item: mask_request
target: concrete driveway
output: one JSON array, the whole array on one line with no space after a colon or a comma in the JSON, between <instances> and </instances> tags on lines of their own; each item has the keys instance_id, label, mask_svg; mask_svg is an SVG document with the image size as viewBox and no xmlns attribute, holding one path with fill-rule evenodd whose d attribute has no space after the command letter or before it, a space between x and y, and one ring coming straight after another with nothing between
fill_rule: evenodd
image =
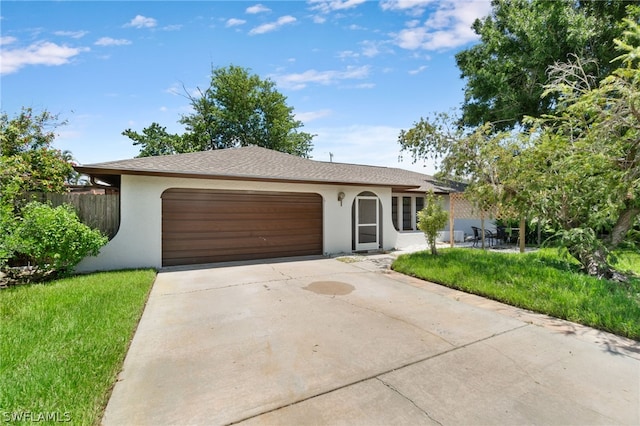
<instances>
[{"instance_id":1,"label":"concrete driveway","mask_svg":"<svg viewBox=\"0 0 640 426\"><path fill-rule=\"evenodd\" d=\"M105 425L220 424L407 424L640 424L640 343L577 325L530 313L388 271L389 256L371 256L348 263L334 259L289 259L263 264L240 263L200 269L167 270L159 273L103 419Z\"/></svg>"}]
</instances>

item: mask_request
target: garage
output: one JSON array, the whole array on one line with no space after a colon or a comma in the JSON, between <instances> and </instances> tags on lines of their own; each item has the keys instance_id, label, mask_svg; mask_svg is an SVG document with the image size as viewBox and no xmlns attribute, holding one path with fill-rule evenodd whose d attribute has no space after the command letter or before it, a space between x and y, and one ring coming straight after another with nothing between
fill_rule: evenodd
<instances>
[{"instance_id":1,"label":"garage","mask_svg":"<svg viewBox=\"0 0 640 426\"><path fill-rule=\"evenodd\" d=\"M304 193L188 189L172 188L162 193L162 266L182 265L322 254L323 250L323 239L322 198L319 194Z\"/></svg>"}]
</instances>

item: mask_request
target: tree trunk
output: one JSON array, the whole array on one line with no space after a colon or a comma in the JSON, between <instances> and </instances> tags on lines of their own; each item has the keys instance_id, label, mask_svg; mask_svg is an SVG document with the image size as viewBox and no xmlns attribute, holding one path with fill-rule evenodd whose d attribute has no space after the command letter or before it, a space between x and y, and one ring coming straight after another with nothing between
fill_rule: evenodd
<instances>
[{"instance_id":1,"label":"tree trunk","mask_svg":"<svg viewBox=\"0 0 640 426\"><path fill-rule=\"evenodd\" d=\"M568 248L571 255L578 259L581 264L584 271L590 275L601 279L605 279L620 282L628 282L628 277L612 268L608 263L606 249L600 248L592 252L586 252L582 250L572 250L572 248Z\"/></svg>"},{"instance_id":2,"label":"tree trunk","mask_svg":"<svg viewBox=\"0 0 640 426\"><path fill-rule=\"evenodd\" d=\"M630 206L629 200L625 205L625 210L620 214L616 223L613 228L607 243L609 248L612 249L618 246L624 239L629 230L633 227L635 218L640 214L640 207Z\"/></svg>"}]
</instances>

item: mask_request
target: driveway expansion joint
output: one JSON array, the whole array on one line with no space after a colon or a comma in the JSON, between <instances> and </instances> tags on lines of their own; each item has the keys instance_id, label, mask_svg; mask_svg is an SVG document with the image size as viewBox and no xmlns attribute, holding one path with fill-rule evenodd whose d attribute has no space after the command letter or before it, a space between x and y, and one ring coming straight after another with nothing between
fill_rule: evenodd
<instances>
[{"instance_id":1,"label":"driveway expansion joint","mask_svg":"<svg viewBox=\"0 0 640 426\"><path fill-rule=\"evenodd\" d=\"M431 360L450 353L499 336L530 326L530 324L523 324L519 326L497 333L485 337L459 346L455 346L449 349L393 368L363 378L355 381L302 398L280 406L236 420L226 424L228 426L235 425L266 414L272 413L285 408L296 405L309 400L326 395L336 391L374 379L381 381L385 386L390 387L381 377L387 374L418 364L422 362ZM438 421L431 418L423 409L416 405L417 408L431 419L436 422ZM392 388L390 388L414 404L411 400L396 390Z\"/></svg>"},{"instance_id":2,"label":"driveway expansion joint","mask_svg":"<svg viewBox=\"0 0 640 426\"><path fill-rule=\"evenodd\" d=\"M380 377L376 377L376 379L393 392L409 402L433 422L437 423L437 424L442 426L442 423L433 417L424 409L409 397L405 395L392 385L386 382L382 379Z\"/></svg>"}]
</instances>

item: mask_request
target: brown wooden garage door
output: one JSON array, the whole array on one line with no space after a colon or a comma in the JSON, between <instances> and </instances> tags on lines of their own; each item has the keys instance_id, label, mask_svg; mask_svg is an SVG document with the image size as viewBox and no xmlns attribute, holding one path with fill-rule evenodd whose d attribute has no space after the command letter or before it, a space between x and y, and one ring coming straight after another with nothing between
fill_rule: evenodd
<instances>
[{"instance_id":1,"label":"brown wooden garage door","mask_svg":"<svg viewBox=\"0 0 640 426\"><path fill-rule=\"evenodd\" d=\"M322 254L322 197L317 194L270 192L201 190L193 189L169 189L162 194L162 265L166 266L281 257Z\"/></svg>"}]
</instances>

